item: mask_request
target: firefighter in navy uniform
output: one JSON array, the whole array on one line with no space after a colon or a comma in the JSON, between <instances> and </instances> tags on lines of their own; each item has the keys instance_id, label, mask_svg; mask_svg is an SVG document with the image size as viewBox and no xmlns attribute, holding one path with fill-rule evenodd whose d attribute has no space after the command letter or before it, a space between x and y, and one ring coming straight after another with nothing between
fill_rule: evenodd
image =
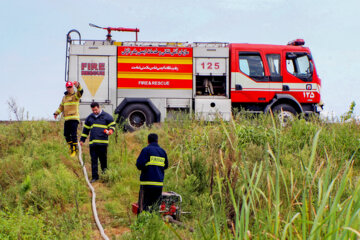
<instances>
[{"instance_id":1,"label":"firefighter in navy uniform","mask_svg":"<svg viewBox=\"0 0 360 240\"><path fill-rule=\"evenodd\" d=\"M147 211L151 210L151 206L157 204L162 194L164 175L164 170L168 168L168 160L167 155L165 150L161 148L158 144L158 135L156 134L152 133L148 135L148 147L143 148L137 160L136 165L139 170L141 170L140 180L139 203L139 213L143 211L143 210Z\"/></svg>"},{"instance_id":2,"label":"firefighter in navy uniform","mask_svg":"<svg viewBox=\"0 0 360 240\"><path fill-rule=\"evenodd\" d=\"M57 117L62 111L65 120L64 127L64 135L68 144L69 144L71 157L72 156L73 158L76 154L78 148L77 143L77 130L80 119L79 112L79 105L80 99L83 94L83 90L79 82L74 82L67 81L66 86L67 91L64 94L66 95L62 99L62 101L59 107L54 114L55 121ZM77 89L76 93L74 90L74 84Z\"/></svg>"},{"instance_id":3,"label":"firefighter in navy uniform","mask_svg":"<svg viewBox=\"0 0 360 240\"><path fill-rule=\"evenodd\" d=\"M89 141L92 171L92 177L91 184L99 179L98 170L98 158L100 161L100 165L103 173L105 173L107 166L107 156L108 136L112 134L115 130L115 123L112 116L104 111L102 111L98 103L94 101L91 105L92 113L86 118L82 134L80 140L80 145L82 146L90 132L90 137Z\"/></svg>"}]
</instances>

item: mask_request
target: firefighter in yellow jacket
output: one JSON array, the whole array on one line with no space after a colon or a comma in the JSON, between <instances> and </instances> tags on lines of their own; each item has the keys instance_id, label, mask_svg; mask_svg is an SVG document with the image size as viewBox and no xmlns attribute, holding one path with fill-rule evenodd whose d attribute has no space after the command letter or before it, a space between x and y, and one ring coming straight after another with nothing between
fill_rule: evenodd
<instances>
[{"instance_id":1,"label":"firefighter in yellow jacket","mask_svg":"<svg viewBox=\"0 0 360 240\"><path fill-rule=\"evenodd\" d=\"M66 91L61 103L59 107L54 114L54 119L56 119L59 114L63 111L63 116L65 120L64 127L64 135L68 144L69 143L71 156L75 156L78 149L77 144L77 130L80 119L79 112L79 105L80 99L83 93L83 90L79 82L72 82L68 81L66 84ZM74 90L74 85L77 89L77 91Z\"/></svg>"}]
</instances>

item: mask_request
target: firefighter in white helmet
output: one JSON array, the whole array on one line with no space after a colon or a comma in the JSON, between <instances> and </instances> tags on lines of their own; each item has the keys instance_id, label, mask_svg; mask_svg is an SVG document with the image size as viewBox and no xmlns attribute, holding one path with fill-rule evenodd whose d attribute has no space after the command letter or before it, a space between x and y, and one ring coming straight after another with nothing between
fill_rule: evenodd
<instances>
[{"instance_id":1,"label":"firefighter in white helmet","mask_svg":"<svg viewBox=\"0 0 360 240\"><path fill-rule=\"evenodd\" d=\"M65 96L63 97L59 107L54 114L54 119L56 119L58 115L62 112L65 120L64 127L64 135L67 142L69 144L71 157L74 157L78 149L77 144L77 130L80 119L79 112L79 105L80 99L83 94L83 90L79 82L75 82L68 81L66 84L66 89ZM74 90L74 85L77 89L77 91Z\"/></svg>"}]
</instances>

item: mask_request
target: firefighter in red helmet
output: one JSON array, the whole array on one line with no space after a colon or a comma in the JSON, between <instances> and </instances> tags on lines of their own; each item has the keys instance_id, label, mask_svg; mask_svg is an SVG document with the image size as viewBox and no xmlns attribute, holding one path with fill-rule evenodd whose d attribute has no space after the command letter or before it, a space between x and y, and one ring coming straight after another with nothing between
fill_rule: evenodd
<instances>
[{"instance_id":1,"label":"firefighter in red helmet","mask_svg":"<svg viewBox=\"0 0 360 240\"><path fill-rule=\"evenodd\" d=\"M54 112L54 119L57 119L58 114L62 113L65 120L64 127L64 135L66 140L69 145L70 149L70 153L72 157L75 156L78 148L77 145L78 140L77 139L77 131L78 125L80 121L79 109L79 105L80 99L83 94L83 90L79 82L75 81L75 82L68 81L66 84L66 91L58 109ZM77 91L74 90L74 85L77 89Z\"/></svg>"}]
</instances>

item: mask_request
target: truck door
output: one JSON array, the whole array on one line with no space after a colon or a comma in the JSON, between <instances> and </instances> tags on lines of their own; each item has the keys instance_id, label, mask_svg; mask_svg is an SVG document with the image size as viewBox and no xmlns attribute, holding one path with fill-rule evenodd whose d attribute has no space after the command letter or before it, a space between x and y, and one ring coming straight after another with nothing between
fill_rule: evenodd
<instances>
[{"instance_id":1,"label":"truck door","mask_svg":"<svg viewBox=\"0 0 360 240\"><path fill-rule=\"evenodd\" d=\"M260 51L247 51L237 50L235 57L235 66L232 71L232 98L231 96L233 102L256 103L269 102L269 82L270 78L266 72L265 63L266 63L264 58Z\"/></svg>"},{"instance_id":2,"label":"truck door","mask_svg":"<svg viewBox=\"0 0 360 240\"><path fill-rule=\"evenodd\" d=\"M224 120L230 120L231 116L231 101L229 97L229 49L226 43L197 43L193 50L194 63L193 66L193 92L195 113L198 118L210 121L214 120L218 117L220 117Z\"/></svg>"},{"instance_id":3,"label":"truck door","mask_svg":"<svg viewBox=\"0 0 360 240\"><path fill-rule=\"evenodd\" d=\"M311 55L306 52L298 52L284 51L285 63L283 87L286 85L290 86L288 88L289 93L297 99L301 103L312 103L320 101L319 87L317 83L313 81L314 68Z\"/></svg>"}]
</instances>

